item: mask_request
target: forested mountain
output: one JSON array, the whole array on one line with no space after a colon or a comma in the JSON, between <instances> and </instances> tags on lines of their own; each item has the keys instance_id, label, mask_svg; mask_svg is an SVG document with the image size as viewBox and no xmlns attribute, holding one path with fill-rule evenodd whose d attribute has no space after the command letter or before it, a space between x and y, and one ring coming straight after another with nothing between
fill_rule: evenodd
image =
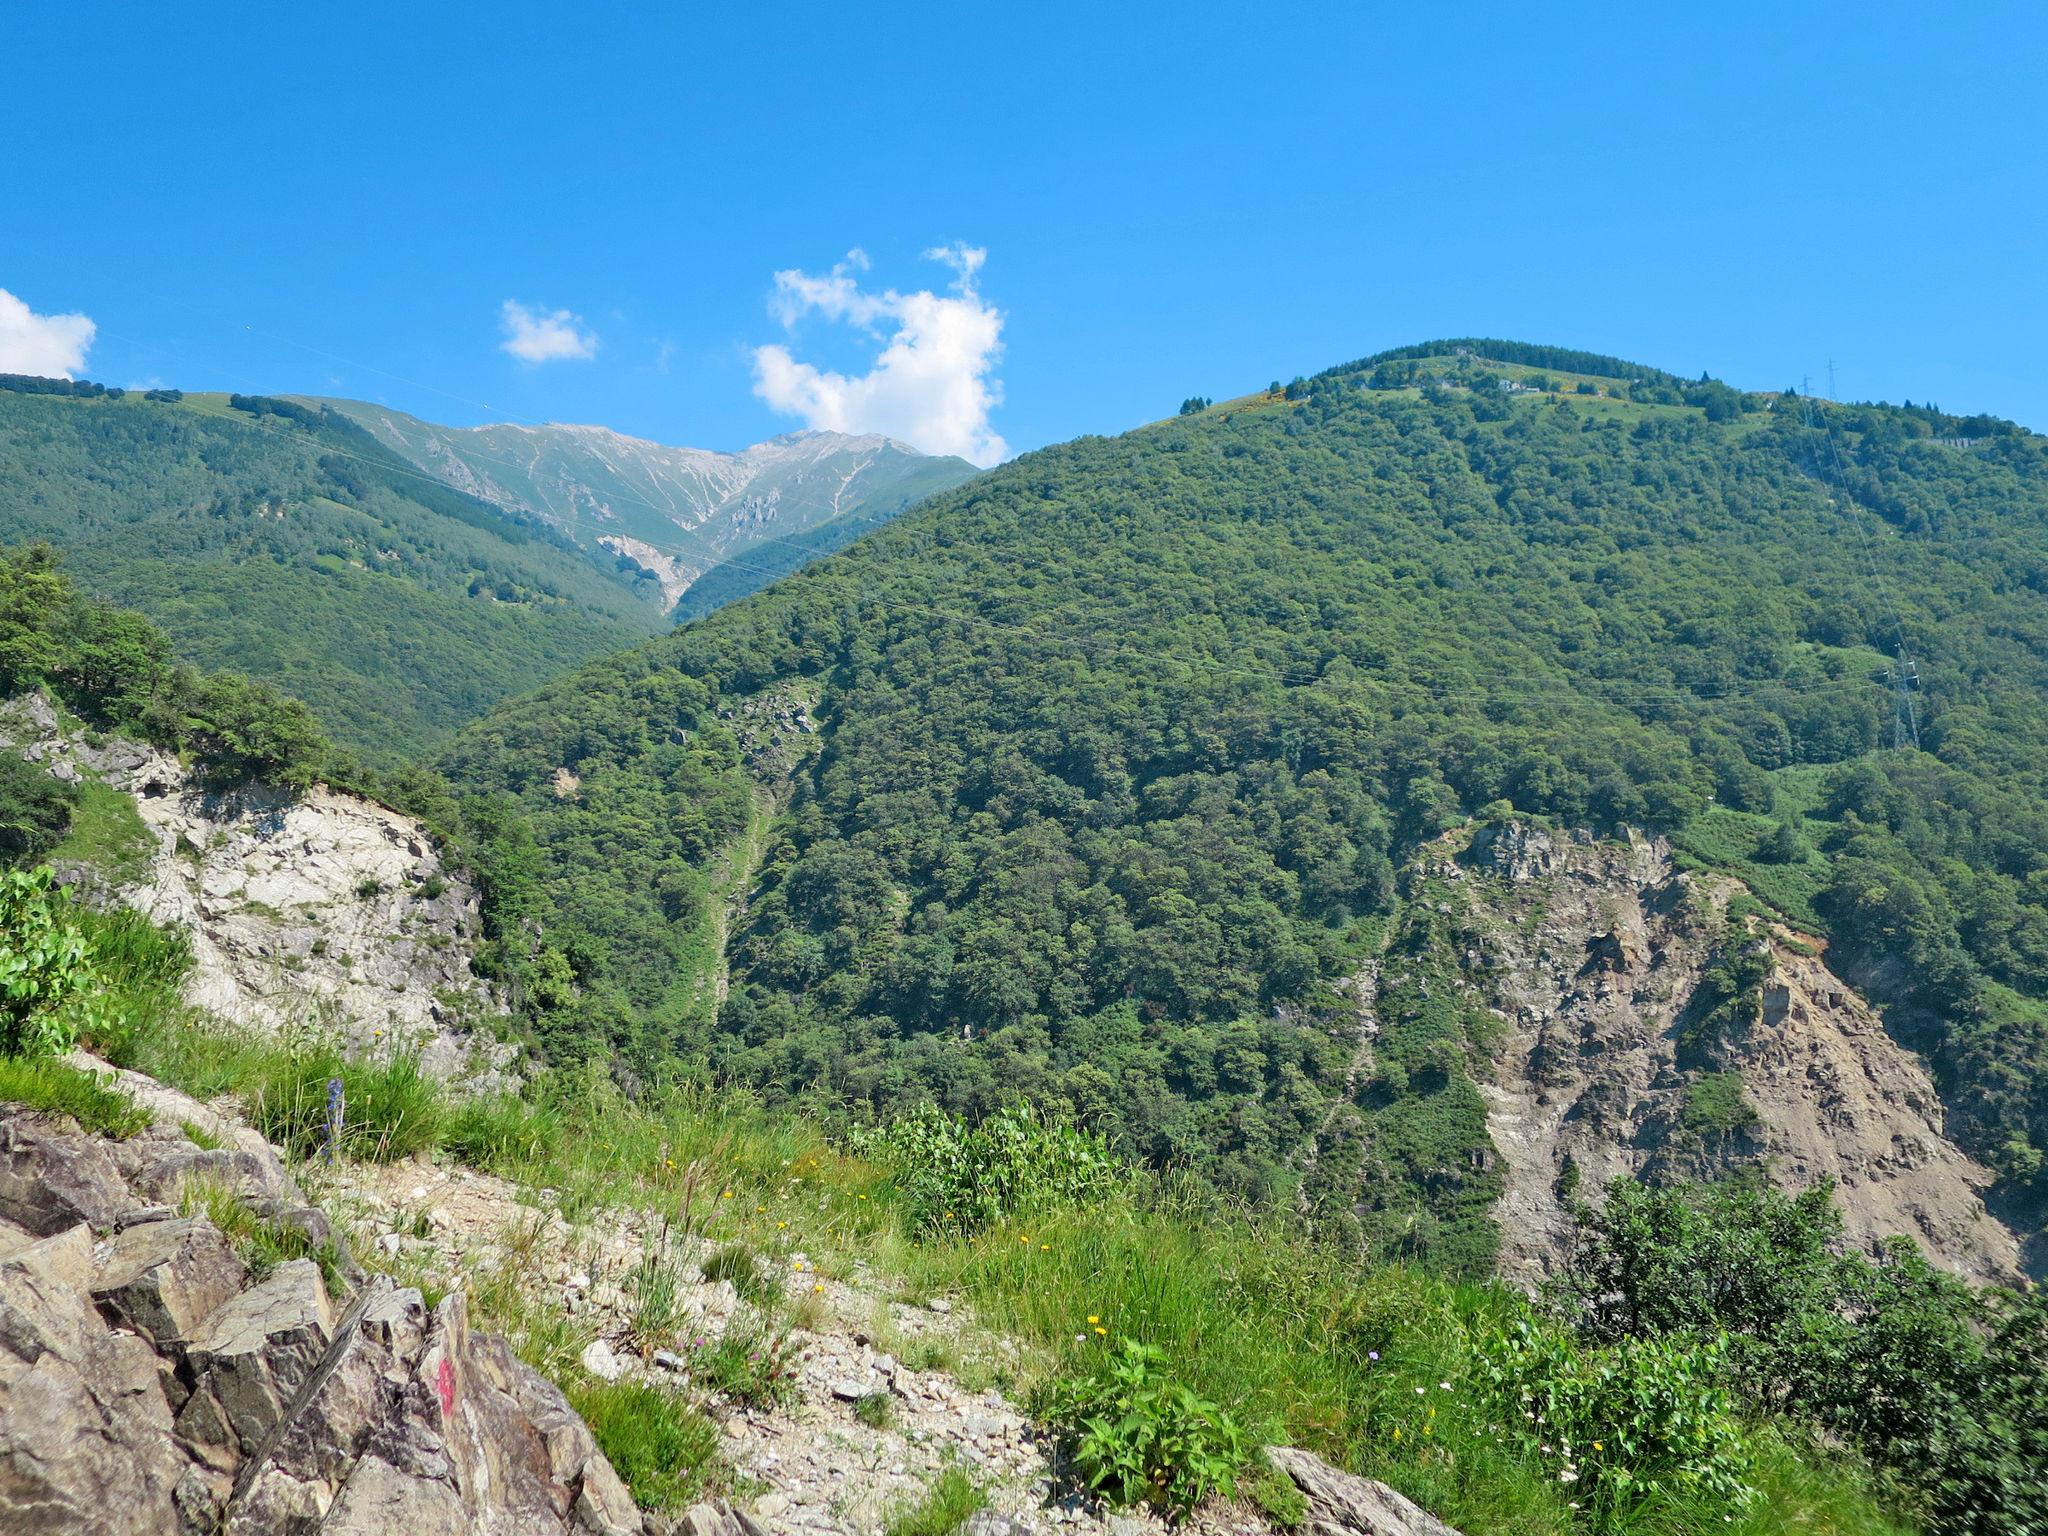
<instances>
[{"instance_id":1,"label":"forested mountain","mask_svg":"<svg viewBox=\"0 0 2048 1536\"><path fill-rule=\"evenodd\" d=\"M347 420L286 401L151 391L149 395L19 378L0 387L0 542L48 541L63 553L66 568L88 591L149 615L192 663L247 672L310 704L337 735L362 752L387 760L422 748L499 701L659 629L659 609L623 578L606 577L545 522L456 492L415 471Z\"/></svg>"},{"instance_id":2,"label":"forested mountain","mask_svg":"<svg viewBox=\"0 0 2048 1536\"><path fill-rule=\"evenodd\" d=\"M821 524L858 515L867 524L885 521L926 495L958 485L978 472L963 459L929 456L884 435L805 432L782 436L735 453L671 447L593 426L496 424L453 429L367 402L337 399L321 402L357 422L407 461L462 491L546 519L606 568L645 573L658 584L664 606L672 606L708 569L731 560L719 586L733 596L744 595L814 556L798 542Z\"/></svg>"},{"instance_id":3,"label":"forested mountain","mask_svg":"<svg viewBox=\"0 0 2048 1536\"><path fill-rule=\"evenodd\" d=\"M468 802L496 926L538 1037L559 1057L597 1050L895 1109L925 1094L975 1110L1020 1093L1072 1104L1136 1153L1196 1163L1225 1185L1286 1199L1334 1106L1356 1098L1365 1125L1361 1177L1406 1177L1420 1218L1474 1198L1460 1169L1489 1159L1474 1083L1490 1071L1491 1026L1445 988L1456 967L1402 969L1395 1066L1360 1082L1354 977L1454 938L1396 880L1420 848L1469 816L1667 834L1680 859L1734 871L1886 1005L1891 1029L1931 1061L1955 1140L1996 1170L2001 1209L2038 1212L2048 1128L2048 459L2042 440L1999 421L1753 395L1585 354L1470 341L1407 349L1111 439L1086 438L1012 461L753 597L494 712L437 755ZM1709 1031L1759 1005L1739 932L1702 983ZM1917 747L1893 745L1901 648L1917 668Z\"/></svg>"}]
</instances>

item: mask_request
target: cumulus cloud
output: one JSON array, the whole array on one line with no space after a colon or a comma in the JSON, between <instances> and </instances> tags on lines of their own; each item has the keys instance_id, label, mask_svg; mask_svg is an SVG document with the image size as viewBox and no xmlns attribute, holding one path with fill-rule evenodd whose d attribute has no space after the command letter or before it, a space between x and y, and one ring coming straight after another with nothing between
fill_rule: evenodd
<instances>
[{"instance_id":1,"label":"cumulus cloud","mask_svg":"<svg viewBox=\"0 0 2048 1536\"><path fill-rule=\"evenodd\" d=\"M889 434L934 454L955 454L986 467L1008 456L1007 445L988 420L1003 396L994 369L1002 354L1003 314L980 296L975 279L986 258L986 250L957 243L925 252L926 258L949 265L955 276L947 292L871 290L861 285L869 260L858 248L823 276L792 270L776 272L771 311L787 330L810 314L872 333L880 348L867 372L850 376L799 361L786 345L765 345L754 349L755 393L777 411L800 417L812 429Z\"/></svg>"},{"instance_id":2,"label":"cumulus cloud","mask_svg":"<svg viewBox=\"0 0 2048 1536\"><path fill-rule=\"evenodd\" d=\"M565 309L547 311L507 299L501 307L502 350L521 361L532 364L557 360L587 360L595 356L599 344L597 334L585 327L582 318Z\"/></svg>"},{"instance_id":3,"label":"cumulus cloud","mask_svg":"<svg viewBox=\"0 0 2048 1536\"><path fill-rule=\"evenodd\" d=\"M84 314L36 315L23 300L0 288L0 372L69 378L82 369L96 331L95 323Z\"/></svg>"}]
</instances>

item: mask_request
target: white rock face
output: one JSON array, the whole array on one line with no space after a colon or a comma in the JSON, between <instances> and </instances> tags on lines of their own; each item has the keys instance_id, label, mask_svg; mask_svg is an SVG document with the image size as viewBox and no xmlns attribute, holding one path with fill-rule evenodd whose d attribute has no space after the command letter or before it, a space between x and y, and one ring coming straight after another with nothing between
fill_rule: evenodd
<instances>
[{"instance_id":1,"label":"white rock face","mask_svg":"<svg viewBox=\"0 0 2048 1536\"><path fill-rule=\"evenodd\" d=\"M473 887L443 866L429 836L415 821L364 798L319 787L301 796L260 785L214 794L194 783L175 760L152 748L116 738L96 747L66 735L47 703L33 696L0 704L0 739L65 780L89 776L130 795L153 844L145 878L99 892L190 936L194 960L186 1000L237 1025L270 1032L305 1027L331 1031L352 1047L370 1050L418 1049L427 1069L444 1078L498 1079L513 1055L482 1026L504 1006L471 971L481 903ZM85 888L106 887L98 871L59 871Z\"/></svg>"}]
</instances>

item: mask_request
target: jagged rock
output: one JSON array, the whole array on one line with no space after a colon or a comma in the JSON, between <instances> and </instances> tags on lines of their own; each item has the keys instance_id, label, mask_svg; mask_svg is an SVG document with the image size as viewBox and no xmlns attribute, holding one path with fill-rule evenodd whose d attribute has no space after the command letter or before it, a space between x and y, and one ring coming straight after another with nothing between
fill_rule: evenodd
<instances>
[{"instance_id":1,"label":"jagged rock","mask_svg":"<svg viewBox=\"0 0 2048 1536\"><path fill-rule=\"evenodd\" d=\"M673 1536L766 1536L765 1530L754 1518L723 1500L695 1504L671 1525Z\"/></svg>"},{"instance_id":2,"label":"jagged rock","mask_svg":"<svg viewBox=\"0 0 2048 1536\"><path fill-rule=\"evenodd\" d=\"M17 1106L0 1106L0 1217L40 1236L51 1236L83 1223L99 1229L111 1228L122 1211L136 1204L103 1139L77 1135L75 1126Z\"/></svg>"},{"instance_id":3,"label":"jagged rock","mask_svg":"<svg viewBox=\"0 0 2048 1536\"><path fill-rule=\"evenodd\" d=\"M1720 947L1730 941L1729 905L1744 888L1727 876L1678 870L1666 840L1637 833L1601 841L1583 831L1544 833L1513 823L1472 833L1460 926L1487 934L1488 967L1463 978L1506 1027L1480 1086L1503 1192L1493 1212L1502 1236L1500 1266L1506 1277L1532 1286L1553 1270L1570 1243L1571 1218L1559 1188L1567 1167L1589 1192L1615 1177L1712 1179L1742 1166L1767 1166L1776 1181L1794 1190L1832 1179L1850 1241L1871 1245L1896 1232L1913 1236L1933 1261L1974 1281L2010 1282L2019 1272L2018 1242L1982 1203L1991 1176L1944 1136L1941 1106L1926 1069L1831 967L1824 945L1794 939L1776 924L1747 921L1739 938L1770 964L1751 1020L1703 1045L1688 1045L1688 1027L1708 1003L1701 990ZM1717 1130L1698 1127L1690 1099L1703 1072L1734 1072L1754 1120ZM1444 837L1411 870L1447 861L1462 833Z\"/></svg>"},{"instance_id":4,"label":"jagged rock","mask_svg":"<svg viewBox=\"0 0 2048 1536\"><path fill-rule=\"evenodd\" d=\"M269 1032L318 1020L336 1024L356 1048L375 1053L416 1046L428 1071L489 1089L511 1085L517 1051L470 1024L502 1009L503 1001L471 968L482 906L474 886L444 865L418 822L360 796L317 786L303 793L261 784L213 791L166 754L119 738L97 746L70 732L36 695L0 700L0 748L9 748L75 783L86 768L107 787L129 794L153 844L148 870L139 882L109 889L104 874L84 865L58 866L58 879L77 885L94 901L128 906L155 922L178 924L192 939L193 963L186 985L187 1000L238 1025Z\"/></svg>"},{"instance_id":5,"label":"jagged rock","mask_svg":"<svg viewBox=\"0 0 2048 1536\"><path fill-rule=\"evenodd\" d=\"M222 1234L204 1217L157 1221L123 1230L101 1246L91 1293L109 1318L151 1340L159 1350L170 1344L187 1342L196 1330L242 1290L248 1279L247 1269Z\"/></svg>"},{"instance_id":6,"label":"jagged rock","mask_svg":"<svg viewBox=\"0 0 2048 1536\"><path fill-rule=\"evenodd\" d=\"M308 1259L283 1263L260 1283L228 1300L189 1344L187 1359L196 1387L180 1418L181 1431L190 1412L196 1425L208 1408L194 1405L209 1396L247 1454L282 1420L292 1399L322 1359L334 1330L334 1317L318 1268Z\"/></svg>"},{"instance_id":7,"label":"jagged rock","mask_svg":"<svg viewBox=\"0 0 2048 1536\"><path fill-rule=\"evenodd\" d=\"M1302 1528L1312 1536L1458 1536L1457 1532L1384 1483L1339 1471L1310 1452L1291 1447L1269 1447L1266 1454L1272 1465L1289 1477L1303 1495L1307 1506Z\"/></svg>"},{"instance_id":8,"label":"jagged rock","mask_svg":"<svg viewBox=\"0 0 2048 1536\"><path fill-rule=\"evenodd\" d=\"M103 1536L161 1536L177 1527L172 1497L182 1471L154 1355L140 1337L111 1330L91 1303L92 1236L80 1225L20 1249L0 1263L0 1530L27 1536L93 1532Z\"/></svg>"}]
</instances>

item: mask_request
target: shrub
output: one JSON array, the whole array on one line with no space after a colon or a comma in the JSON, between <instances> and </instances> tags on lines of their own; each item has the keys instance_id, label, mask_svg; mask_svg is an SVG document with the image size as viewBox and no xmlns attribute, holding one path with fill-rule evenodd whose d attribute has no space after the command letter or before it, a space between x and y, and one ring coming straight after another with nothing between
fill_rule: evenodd
<instances>
[{"instance_id":1,"label":"shrub","mask_svg":"<svg viewBox=\"0 0 2048 1536\"><path fill-rule=\"evenodd\" d=\"M641 1505L659 1510L682 1510L695 1501L707 1483L718 1449L718 1432L708 1419L674 1394L644 1383L626 1382L583 1382L572 1385L566 1395L588 1424L601 1449Z\"/></svg>"},{"instance_id":2,"label":"shrub","mask_svg":"<svg viewBox=\"0 0 2048 1536\"><path fill-rule=\"evenodd\" d=\"M1719 1383L1728 1355L1726 1339L1631 1339L1609 1348L1586 1348L1524 1314L1480 1339L1473 1369L1477 1401L1525 1453L1533 1450L1576 1495L1597 1530L1621 1529L1656 1505L1705 1499L1738 1508L1751 1501L1751 1458L1728 1393Z\"/></svg>"},{"instance_id":3,"label":"shrub","mask_svg":"<svg viewBox=\"0 0 2048 1536\"><path fill-rule=\"evenodd\" d=\"M75 1044L82 1015L97 1014L92 999L98 985L85 933L72 918L68 894L54 888L48 867L0 874L0 1055L61 1055Z\"/></svg>"},{"instance_id":4,"label":"shrub","mask_svg":"<svg viewBox=\"0 0 2048 1536\"><path fill-rule=\"evenodd\" d=\"M1109 1194L1124 1184L1125 1171L1103 1139L1021 1103L973 1124L928 1104L887 1126L855 1134L857 1149L883 1163L893 1173L914 1228L976 1230L1010 1216L1077 1204Z\"/></svg>"},{"instance_id":5,"label":"shrub","mask_svg":"<svg viewBox=\"0 0 2048 1536\"><path fill-rule=\"evenodd\" d=\"M1249 1460L1245 1436L1228 1414L1169 1375L1162 1350L1130 1339L1099 1355L1087 1374L1058 1381L1046 1392L1039 1415L1053 1430L1064 1454L1089 1488L1120 1508L1146 1502L1172 1515L1184 1515L1211 1494L1231 1495Z\"/></svg>"}]
</instances>

